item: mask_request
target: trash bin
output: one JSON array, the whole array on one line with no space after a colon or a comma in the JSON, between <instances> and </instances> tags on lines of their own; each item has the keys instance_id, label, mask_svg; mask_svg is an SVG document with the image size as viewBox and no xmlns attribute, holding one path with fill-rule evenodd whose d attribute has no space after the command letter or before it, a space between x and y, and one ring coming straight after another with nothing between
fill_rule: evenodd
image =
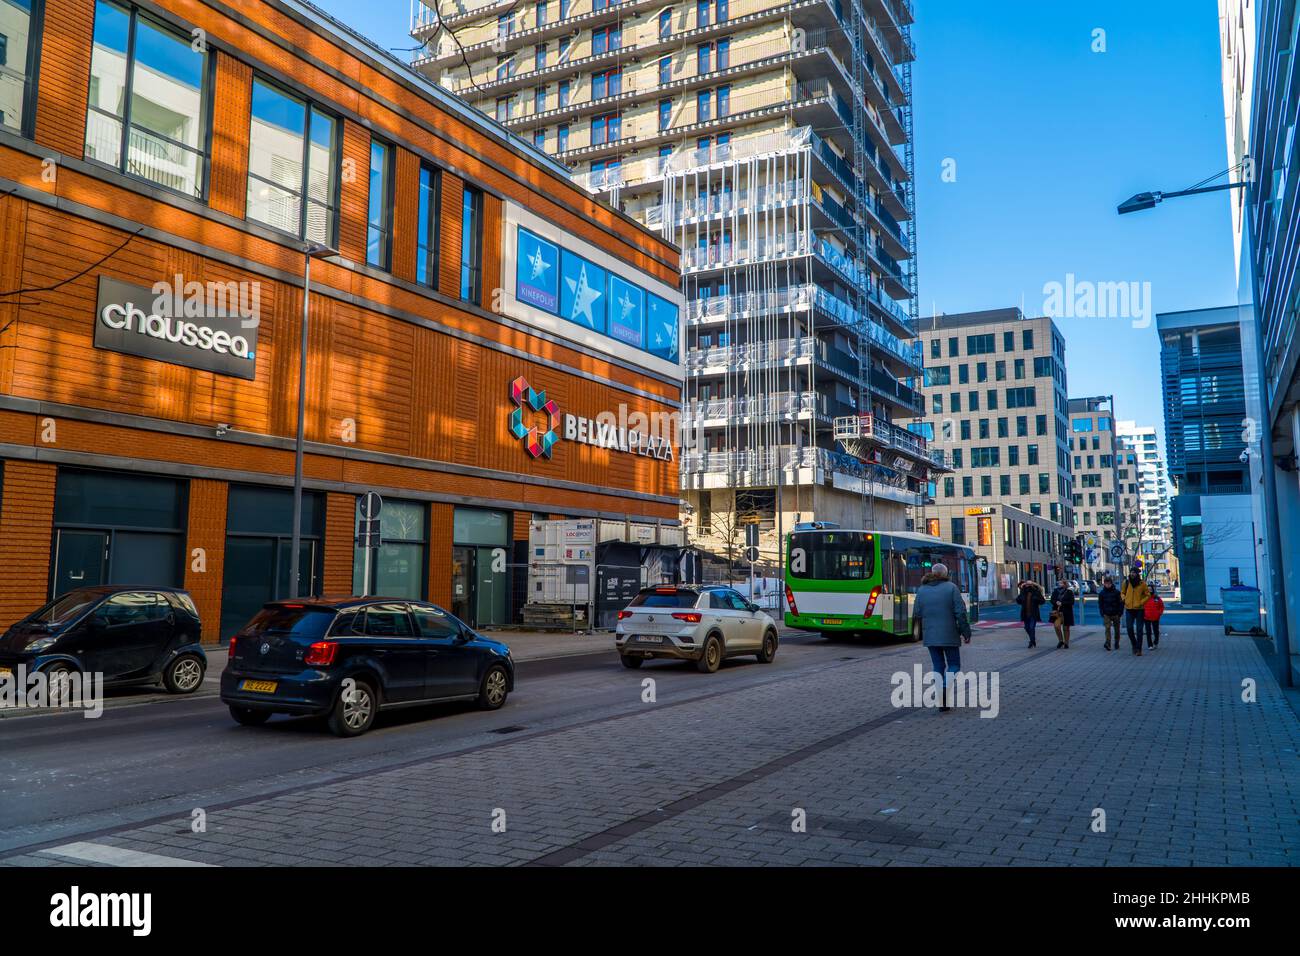
<instances>
[{"instance_id":1,"label":"trash bin","mask_svg":"<svg viewBox=\"0 0 1300 956\"><path fill-rule=\"evenodd\" d=\"M1220 589L1225 636L1236 631L1257 636L1262 636L1265 632L1261 625L1260 592L1258 588L1240 585Z\"/></svg>"}]
</instances>

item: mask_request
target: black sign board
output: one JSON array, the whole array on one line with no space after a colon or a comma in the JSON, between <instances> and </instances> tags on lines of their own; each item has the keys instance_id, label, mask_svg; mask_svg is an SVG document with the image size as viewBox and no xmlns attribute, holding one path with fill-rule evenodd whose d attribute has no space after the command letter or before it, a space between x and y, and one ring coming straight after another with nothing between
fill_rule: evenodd
<instances>
[{"instance_id":1,"label":"black sign board","mask_svg":"<svg viewBox=\"0 0 1300 956\"><path fill-rule=\"evenodd\" d=\"M168 291L160 296L153 290L101 275L99 280L93 336L94 347L251 380L256 377L257 319L239 315L240 292L217 283L194 290L193 297Z\"/></svg>"}]
</instances>

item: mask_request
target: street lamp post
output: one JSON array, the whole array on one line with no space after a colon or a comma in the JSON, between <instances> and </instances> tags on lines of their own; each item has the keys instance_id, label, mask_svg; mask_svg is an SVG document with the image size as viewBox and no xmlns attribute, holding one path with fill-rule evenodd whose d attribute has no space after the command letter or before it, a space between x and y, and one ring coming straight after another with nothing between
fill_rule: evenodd
<instances>
[{"instance_id":1,"label":"street lamp post","mask_svg":"<svg viewBox=\"0 0 1300 956\"><path fill-rule=\"evenodd\" d=\"M304 284L300 334L300 353L293 489L293 508L290 565L289 597L296 598L300 596L301 513L303 492L303 470L305 403L309 322L311 267L312 259L338 255L337 250L320 243L310 243L304 249Z\"/></svg>"}]
</instances>

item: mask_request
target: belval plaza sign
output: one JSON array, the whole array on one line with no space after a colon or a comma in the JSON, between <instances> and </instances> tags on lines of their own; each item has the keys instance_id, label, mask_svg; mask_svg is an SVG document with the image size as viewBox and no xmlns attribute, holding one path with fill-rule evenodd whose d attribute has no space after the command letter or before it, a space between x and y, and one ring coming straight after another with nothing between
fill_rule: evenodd
<instances>
[{"instance_id":1,"label":"belval plaza sign","mask_svg":"<svg viewBox=\"0 0 1300 956\"><path fill-rule=\"evenodd\" d=\"M673 461L673 451L671 443L667 437L653 435L620 425L616 422L604 422L567 414L564 417L564 439L606 449L645 456L667 461Z\"/></svg>"},{"instance_id":2,"label":"belval plaza sign","mask_svg":"<svg viewBox=\"0 0 1300 956\"><path fill-rule=\"evenodd\" d=\"M655 434L655 422L648 416L638 413L628 414L621 408L619 418L608 412L592 419L566 413L561 420L557 402L547 396L546 391L534 389L523 375L510 382L509 392L513 406L508 417L508 427L513 437L520 440L526 452L533 458L551 458L553 449L561 438L613 451L670 461L675 460L670 435L672 416L666 414L655 417L662 424L661 433ZM637 428L631 426L642 422L645 426Z\"/></svg>"}]
</instances>

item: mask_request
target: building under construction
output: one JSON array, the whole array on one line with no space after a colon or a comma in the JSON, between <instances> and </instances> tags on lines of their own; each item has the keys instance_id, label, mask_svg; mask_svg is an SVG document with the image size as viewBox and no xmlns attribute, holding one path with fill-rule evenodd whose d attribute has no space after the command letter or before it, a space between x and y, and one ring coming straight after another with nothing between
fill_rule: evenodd
<instances>
[{"instance_id":1,"label":"building under construction","mask_svg":"<svg viewBox=\"0 0 1300 956\"><path fill-rule=\"evenodd\" d=\"M682 472L684 511L693 542L725 554L739 548L747 522L760 524L762 551L775 559L780 532L809 519L900 530L931 497L933 473L946 470L942 454L894 421L921 417L922 358L916 338L911 81L913 8L910 0L696 0L676 3L598 0L413 0L412 35L423 44L414 64L521 136L570 165L578 182L680 245L687 302Z\"/></svg>"}]
</instances>

